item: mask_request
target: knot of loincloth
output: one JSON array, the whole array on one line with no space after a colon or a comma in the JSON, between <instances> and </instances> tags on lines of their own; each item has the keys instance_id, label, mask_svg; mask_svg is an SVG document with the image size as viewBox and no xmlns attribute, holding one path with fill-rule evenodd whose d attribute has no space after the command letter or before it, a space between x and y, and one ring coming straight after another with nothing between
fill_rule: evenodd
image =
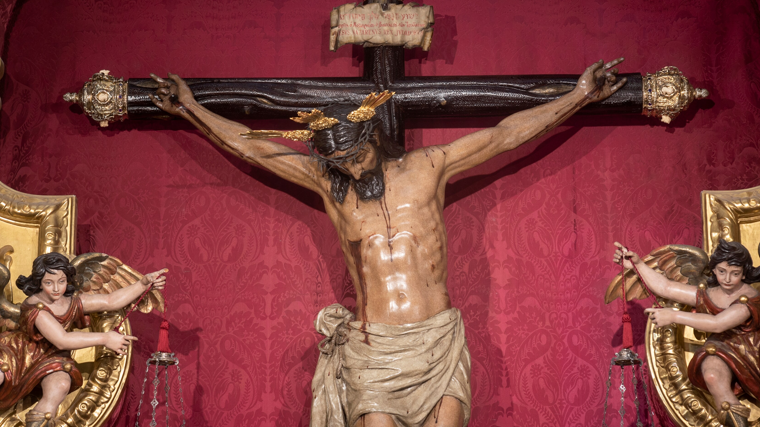
<instances>
[{"instance_id":1,"label":"knot of loincloth","mask_svg":"<svg viewBox=\"0 0 760 427\"><path fill-rule=\"evenodd\" d=\"M337 326L332 334L321 341L318 346L320 351L326 355L331 356L335 350L336 347L343 345L348 341L349 330L350 330L346 322L342 322Z\"/></svg>"}]
</instances>

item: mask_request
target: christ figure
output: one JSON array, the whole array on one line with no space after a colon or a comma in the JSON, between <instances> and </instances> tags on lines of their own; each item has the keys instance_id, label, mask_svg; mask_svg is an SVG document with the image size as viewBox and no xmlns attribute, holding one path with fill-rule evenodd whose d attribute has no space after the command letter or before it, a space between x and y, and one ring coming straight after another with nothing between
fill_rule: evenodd
<instances>
[{"instance_id":1,"label":"christ figure","mask_svg":"<svg viewBox=\"0 0 760 427\"><path fill-rule=\"evenodd\" d=\"M445 184L455 175L547 133L589 103L605 99L624 85L627 79L616 79L620 58L605 64L602 60L585 69L574 90L549 103L511 115L492 128L480 130L449 143L405 152L385 135L379 118L373 115L375 106L393 94L370 95L363 105L332 105L307 113L299 113L298 121L309 123L309 130L283 133L287 137L306 142L310 155L266 139L279 133L253 130L215 114L198 104L188 86L178 75L169 74L168 80L151 75L159 83L153 101L160 109L188 120L216 144L240 158L319 194L336 231L357 295L356 314L335 303L320 312L315 323L317 330L328 337L319 345L321 354L312 384L311 426L464 426L471 413L470 362L461 315L451 304L447 286L447 237L443 216Z\"/></svg>"}]
</instances>

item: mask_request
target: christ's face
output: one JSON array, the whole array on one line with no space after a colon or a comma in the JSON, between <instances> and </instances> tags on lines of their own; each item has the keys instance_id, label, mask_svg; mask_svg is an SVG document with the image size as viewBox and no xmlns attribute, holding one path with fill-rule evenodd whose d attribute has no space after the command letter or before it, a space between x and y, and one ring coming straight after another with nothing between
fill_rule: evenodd
<instances>
[{"instance_id":1,"label":"christ's face","mask_svg":"<svg viewBox=\"0 0 760 427\"><path fill-rule=\"evenodd\" d=\"M732 291L742 286L744 278L742 266L736 266L730 265L725 261L720 263L712 270L720 286L720 287L727 291Z\"/></svg>"},{"instance_id":2,"label":"christ's face","mask_svg":"<svg viewBox=\"0 0 760 427\"><path fill-rule=\"evenodd\" d=\"M353 161L345 163L339 167L340 170L348 175L352 176L354 180L358 181L376 168L378 160L377 150L372 143L368 143L360 150L357 156ZM344 151L336 151L329 157L338 157L346 154L348 150Z\"/></svg>"},{"instance_id":3,"label":"christ's face","mask_svg":"<svg viewBox=\"0 0 760 427\"><path fill-rule=\"evenodd\" d=\"M59 270L55 270L55 273L45 273L41 281L43 300L48 303L54 303L65 293L67 286L67 278L63 271Z\"/></svg>"}]
</instances>

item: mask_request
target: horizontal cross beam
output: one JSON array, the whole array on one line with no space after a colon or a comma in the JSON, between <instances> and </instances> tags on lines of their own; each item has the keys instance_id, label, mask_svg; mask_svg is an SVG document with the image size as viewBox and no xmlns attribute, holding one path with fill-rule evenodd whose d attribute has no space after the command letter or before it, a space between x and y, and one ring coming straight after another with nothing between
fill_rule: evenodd
<instances>
[{"instance_id":1,"label":"horizontal cross beam","mask_svg":"<svg viewBox=\"0 0 760 427\"><path fill-rule=\"evenodd\" d=\"M549 102L571 91L575 87L579 75L533 75L525 76L409 77L388 85L387 89L395 93L393 100L407 118L505 116ZM375 83L359 78L279 79L208 79L186 79L197 101L211 111L231 119L255 118L260 119L292 118L297 112L339 103L359 104L369 93L377 90ZM642 78L641 74L622 74L629 79L624 87L604 101L590 104L579 112L588 114L641 114L643 107ZM130 119L156 119L170 117L153 104L148 95L154 94L158 85L151 79L129 79L127 93L127 113Z\"/></svg>"}]
</instances>

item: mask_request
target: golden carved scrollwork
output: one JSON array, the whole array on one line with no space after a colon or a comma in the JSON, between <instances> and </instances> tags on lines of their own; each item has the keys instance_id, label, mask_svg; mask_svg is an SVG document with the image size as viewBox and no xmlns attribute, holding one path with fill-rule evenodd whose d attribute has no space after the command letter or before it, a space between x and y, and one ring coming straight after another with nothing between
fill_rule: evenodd
<instances>
[{"instance_id":1,"label":"golden carved scrollwork","mask_svg":"<svg viewBox=\"0 0 760 427\"><path fill-rule=\"evenodd\" d=\"M40 254L52 252L73 253L76 229L75 221L76 215L76 200L74 196L42 196L26 194L14 190L0 182L0 221L4 220L9 223L39 228L39 238L36 253Z\"/></svg>"},{"instance_id":2,"label":"golden carved scrollwork","mask_svg":"<svg viewBox=\"0 0 760 427\"><path fill-rule=\"evenodd\" d=\"M676 67L667 66L654 74L647 73L643 78L642 90L643 94L643 107L642 114L648 117L660 117L663 122L669 124L679 113L687 108L693 100L705 98L710 95L707 90L693 87L688 80Z\"/></svg>"},{"instance_id":3,"label":"golden carved scrollwork","mask_svg":"<svg viewBox=\"0 0 760 427\"><path fill-rule=\"evenodd\" d=\"M72 255L75 251L76 221L76 198L72 196L39 196L18 192L0 183L0 263L9 268L12 279L0 273L0 284L15 280L19 273L28 274L33 260L41 253L56 252ZM82 387L68 395L59 409L59 418L50 427L97 427L103 425L112 413L126 384L131 360L131 346L124 357L102 347L72 351L72 358L76 361L85 381ZM35 402L27 396L14 407L0 414L0 427L24 427L24 414L29 411ZM105 332L112 329L121 319L124 314L123 310L114 313L92 314L90 332ZM5 294L10 306L15 308L26 296L19 292ZM122 333L131 334L130 322L126 321L122 324ZM130 273L140 278L140 274L129 268ZM6 286L6 292L16 286Z\"/></svg>"},{"instance_id":4,"label":"golden carved scrollwork","mask_svg":"<svg viewBox=\"0 0 760 427\"><path fill-rule=\"evenodd\" d=\"M687 369L688 364L684 356L684 327L678 324L656 329L649 320L645 334L647 338L646 345L646 351L650 366L650 375L656 390L661 401L668 412L681 426L706 427L720 427L717 417L717 413L704 393L692 385L688 378ZM685 309L683 305L659 298L657 299L663 307Z\"/></svg>"},{"instance_id":5,"label":"golden carved scrollwork","mask_svg":"<svg viewBox=\"0 0 760 427\"><path fill-rule=\"evenodd\" d=\"M64 94L63 99L68 102L77 103L85 112L89 116L98 121L101 127L107 127L109 123L117 120L122 121L126 118L127 112L127 94L128 84L121 78L116 78L110 75L108 70L101 70L89 79L78 93L68 93Z\"/></svg>"},{"instance_id":6,"label":"golden carved scrollwork","mask_svg":"<svg viewBox=\"0 0 760 427\"><path fill-rule=\"evenodd\" d=\"M706 334L681 325L661 328L656 328L648 321L645 336L646 351L650 366L650 375L660 400L672 419L683 427L718 427L717 413L712 397L694 386L688 379L687 366L695 351L705 343ZM760 264L755 250L760 242L760 187L731 191L702 191L703 233L704 250L710 255L721 239L740 242L750 249L755 265ZM760 426L760 407L756 401L744 397L741 402L752 410L749 419L751 426ZM687 310L691 309L668 300L657 299L664 306Z\"/></svg>"},{"instance_id":7,"label":"golden carved scrollwork","mask_svg":"<svg viewBox=\"0 0 760 427\"><path fill-rule=\"evenodd\" d=\"M703 230L706 252L711 253L721 239L732 241L739 241L749 249L753 257L757 255L755 250L760 242L760 187L748 189L731 191L702 191ZM760 264L760 260L755 257L755 265Z\"/></svg>"},{"instance_id":8,"label":"golden carved scrollwork","mask_svg":"<svg viewBox=\"0 0 760 427\"><path fill-rule=\"evenodd\" d=\"M54 427L95 427L104 424L111 415L126 384L131 360L131 347L125 356L120 356L108 349L98 346L95 350L95 354L92 371L80 390L73 396L69 396L62 406L67 408L58 418ZM124 310L114 313L107 313L100 315L91 314L91 328L93 332L106 332L113 329L124 316ZM128 321L124 321L121 331L126 334L131 335L131 328Z\"/></svg>"}]
</instances>

